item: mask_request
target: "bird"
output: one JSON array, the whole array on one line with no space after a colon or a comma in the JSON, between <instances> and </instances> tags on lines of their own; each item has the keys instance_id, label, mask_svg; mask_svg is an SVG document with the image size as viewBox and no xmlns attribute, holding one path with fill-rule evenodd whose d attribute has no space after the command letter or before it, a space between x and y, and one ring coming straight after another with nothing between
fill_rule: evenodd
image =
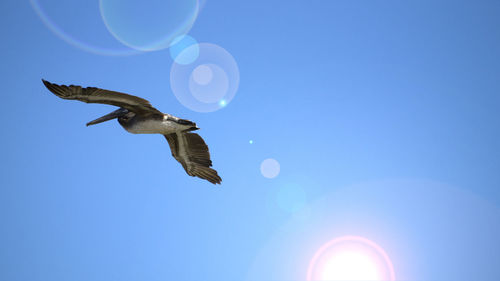
<instances>
[{"instance_id":1,"label":"bird","mask_svg":"<svg viewBox=\"0 0 500 281\"><path fill-rule=\"evenodd\" d=\"M222 179L218 174L216 170L212 169L212 164L208 147L202 137L192 132L199 129L195 123L189 120L179 118L169 114L161 112L150 104L150 102L142 98L124 93L102 89L94 87L83 87L75 85L60 85L52 83L42 79L43 83L48 90L60 98L68 100L76 100L88 103L95 103L112 105L120 108L108 114L87 123L87 127L93 125L114 119L117 119L120 125L128 132L134 134L162 134L168 142L172 155L182 166L188 175L206 180L213 184L221 184Z\"/></svg>"}]
</instances>

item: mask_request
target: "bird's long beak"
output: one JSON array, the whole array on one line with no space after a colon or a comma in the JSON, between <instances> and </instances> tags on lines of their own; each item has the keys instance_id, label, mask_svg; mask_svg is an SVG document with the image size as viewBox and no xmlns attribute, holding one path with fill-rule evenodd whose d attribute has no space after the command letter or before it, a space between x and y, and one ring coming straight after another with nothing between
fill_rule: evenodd
<instances>
[{"instance_id":1,"label":"bird's long beak","mask_svg":"<svg viewBox=\"0 0 500 281\"><path fill-rule=\"evenodd\" d=\"M119 109L114 111L106 115L87 123L86 125L88 126L100 123L111 120L117 118L118 118L128 113L129 112L127 109L121 108Z\"/></svg>"}]
</instances>

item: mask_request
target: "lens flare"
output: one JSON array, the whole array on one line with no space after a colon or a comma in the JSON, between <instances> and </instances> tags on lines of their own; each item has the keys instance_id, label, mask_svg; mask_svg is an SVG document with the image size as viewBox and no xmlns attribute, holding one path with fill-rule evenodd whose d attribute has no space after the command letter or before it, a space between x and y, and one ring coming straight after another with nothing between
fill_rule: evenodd
<instances>
[{"instance_id":1,"label":"lens flare","mask_svg":"<svg viewBox=\"0 0 500 281\"><path fill-rule=\"evenodd\" d=\"M307 281L318 280L344 280L359 281L363 280L378 281L386 280L395 281L395 275L392 263L388 256L382 248L373 242L365 238L357 236L344 236L330 241L321 247L316 253L310 262L307 274Z\"/></svg>"},{"instance_id":2,"label":"lens flare","mask_svg":"<svg viewBox=\"0 0 500 281\"><path fill-rule=\"evenodd\" d=\"M131 0L100 0L100 9L103 20L108 30L118 41L131 48L143 51L151 51L164 49L170 47L173 40L179 36L186 34L192 27L197 17L199 10L199 4L197 0Z\"/></svg>"},{"instance_id":3,"label":"lens flare","mask_svg":"<svg viewBox=\"0 0 500 281\"><path fill-rule=\"evenodd\" d=\"M171 68L170 75L171 89L178 100L185 106L193 111L202 112L212 112L225 107L229 104L236 94L239 84L239 70L236 62L229 52L217 45L208 43L192 44L180 52L178 57L183 57L187 54L198 52L198 55L192 63L187 64L183 64L175 60Z\"/></svg>"},{"instance_id":4,"label":"lens flare","mask_svg":"<svg viewBox=\"0 0 500 281\"><path fill-rule=\"evenodd\" d=\"M347 251L340 252L333 255L326 262L324 270L322 271L321 280L381 280L380 274L375 263L371 259L369 256L363 253L354 251L347 250Z\"/></svg>"},{"instance_id":5,"label":"lens flare","mask_svg":"<svg viewBox=\"0 0 500 281\"><path fill-rule=\"evenodd\" d=\"M227 93L229 86L229 80L227 75L222 68L214 64L202 64L194 69L189 80L189 88L194 98L199 101L207 104L219 102L220 106L225 106L226 102L223 98Z\"/></svg>"},{"instance_id":6,"label":"lens flare","mask_svg":"<svg viewBox=\"0 0 500 281\"><path fill-rule=\"evenodd\" d=\"M192 74L193 81L200 85L206 85L210 83L212 81L213 77L213 64L212 66L203 64L195 68Z\"/></svg>"},{"instance_id":7,"label":"lens flare","mask_svg":"<svg viewBox=\"0 0 500 281\"><path fill-rule=\"evenodd\" d=\"M174 39L171 44L169 49L171 57L176 63L180 64L185 65L189 64L193 62L198 58L199 54L199 49L198 42L192 37L188 35L181 35Z\"/></svg>"},{"instance_id":8,"label":"lens flare","mask_svg":"<svg viewBox=\"0 0 500 281\"><path fill-rule=\"evenodd\" d=\"M275 178L280 172L280 165L278 161L272 158L268 158L263 161L262 162L260 167L261 173L264 177L269 178Z\"/></svg>"},{"instance_id":9,"label":"lens flare","mask_svg":"<svg viewBox=\"0 0 500 281\"><path fill-rule=\"evenodd\" d=\"M127 56L141 53L140 51L129 48L116 41L114 37L110 35L101 19L99 9L92 9L93 6L84 1L62 1L57 4L57 9L49 5L52 1L30 0L30 5L44 25L53 33L62 40L71 45L79 49L95 54L109 56ZM100 38L98 42L94 42L96 38ZM69 10L73 11L70 13L66 12Z\"/></svg>"}]
</instances>

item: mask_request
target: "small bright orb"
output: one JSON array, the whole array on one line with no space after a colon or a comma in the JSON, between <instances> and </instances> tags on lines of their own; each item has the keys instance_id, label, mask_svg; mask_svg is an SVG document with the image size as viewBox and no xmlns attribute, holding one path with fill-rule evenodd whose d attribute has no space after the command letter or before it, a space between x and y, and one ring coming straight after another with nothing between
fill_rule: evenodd
<instances>
[{"instance_id":1,"label":"small bright orb","mask_svg":"<svg viewBox=\"0 0 500 281\"><path fill-rule=\"evenodd\" d=\"M261 173L264 177L271 179L271 178L275 178L280 172L280 165L278 161L272 158L268 158L263 161L262 162L260 167Z\"/></svg>"},{"instance_id":2,"label":"small bright orb","mask_svg":"<svg viewBox=\"0 0 500 281\"><path fill-rule=\"evenodd\" d=\"M315 254L309 265L307 276L307 281L318 280L367 281L380 281L384 280L395 281L395 276L393 267L389 258L383 249L373 242L365 238L356 236L344 236L333 240L325 244Z\"/></svg>"},{"instance_id":3,"label":"small bright orb","mask_svg":"<svg viewBox=\"0 0 500 281\"><path fill-rule=\"evenodd\" d=\"M219 103L220 106L223 107L226 105L226 101L225 100L221 100Z\"/></svg>"},{"instance_id":4,"label":"small bright orb","mask_svg":"<svg viewBox=\"0 0 500 281\"><path fill-rule=\"evenodd\" d=\"M249 140L249 144L253 144L253 140Z\"/></svg>"}]
</instances>

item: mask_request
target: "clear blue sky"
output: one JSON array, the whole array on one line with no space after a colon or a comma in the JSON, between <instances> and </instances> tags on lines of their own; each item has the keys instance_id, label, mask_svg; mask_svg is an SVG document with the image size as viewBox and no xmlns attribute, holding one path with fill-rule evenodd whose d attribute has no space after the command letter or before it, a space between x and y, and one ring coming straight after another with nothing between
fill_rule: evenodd
<instances>
[{"instance_id":1,"label":"clear blue sky","mask_svg":"<svg viewBox=\"0 0 500 281\"><path fill-rule=\"evenodd\" d=\"M76 280L304 280L308 262L319 246L340 235L360 235L381 244L394 263L397 278L409 280L500 280L500 64L500 1L259 1L205 0L189 34L198 41L222 46L233 56L239 68L240 82L235 97L222 109L208 113L195 112L179 102L170 88L170 71L173 61L167 49L122 56L99 54L98 50L135 53L110 35L99 12L99 1L36 0L52 24L67 34L66 41L46 26L27 0L1 1L1 106L0 229L0 281ZM131 135L113 121L86 128L85 123L111 111L114 107L61 100L46 90L41 83L41 77L55 83L102 87L145 97L158 109L196 122L211 151L212 159L224 182L218 187L187 175L171 156L167 142L160 135ZM165 19L177 20L169 9L147 9L138 4L133 18L143 19L153 31L161 31ZM282 167L278 176L270 180L261 174L260 165L267 158L276 159ZM126 23L115 22L125 36L135 33ZM112 15L117 1L105 0ZM79 47L67 41L86 43Z\"/></svg>"}]
</instances>

